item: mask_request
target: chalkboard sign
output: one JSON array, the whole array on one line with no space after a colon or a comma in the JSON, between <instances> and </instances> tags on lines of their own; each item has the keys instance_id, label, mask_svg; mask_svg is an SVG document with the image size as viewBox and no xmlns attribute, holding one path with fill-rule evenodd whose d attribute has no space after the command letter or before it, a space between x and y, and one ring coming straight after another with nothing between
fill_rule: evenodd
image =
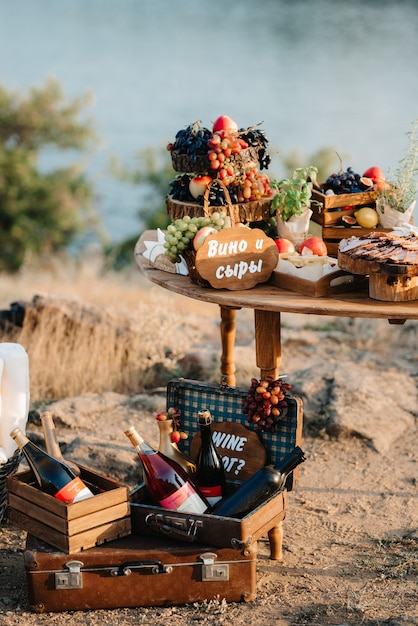
<instances>
[{"instance_id":1,"label":"chalkboard sign","mask_svg":"<svg viewBox=\"0 0 418 626\"><path fill-rule=\"evenodd\" d=\"M244 481L250 477L258 470L266 464L266 451L257 434L239 423L224 422L212 423L212 437L215 444L222 459L227 479ZM200 431L194 437L191 443L190 452L191 459L196 459L200 447L201 439Z\"/></svg>"},{"instance_id":2,"label":"chalkboard sign","mask_svg":"<svg viewBox=\"0 0 418 626\"><path fill-rule=\"evenodd\" d=\"M209 282L211 286L218 289L241 290L249 289L260 283L266 282L276 267L279 259L277 247L273 239L269 238L261 229L256 229L234 227L223 230L213 235L209 235L202 246L198 250L196 256L196 267L201 277Z\"/></svg>"}]
</instances>

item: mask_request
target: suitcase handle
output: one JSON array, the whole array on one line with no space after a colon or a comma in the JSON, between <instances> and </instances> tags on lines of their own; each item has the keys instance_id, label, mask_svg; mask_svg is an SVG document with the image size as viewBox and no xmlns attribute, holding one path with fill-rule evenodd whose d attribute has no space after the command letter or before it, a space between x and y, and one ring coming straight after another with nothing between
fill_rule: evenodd
<instances>
[{"instance_id":1,"label":"suitcase handle","mask_svg":"<svg viewBox=\"0 0 418 626\"><path fill-rule=\"evenodd\" d=\"M131 561L123 563L116 568L112 568L110 571L111 576L117 577L122 576L128 576L132 574L133 570L137 570L147 568L151 568L151 574L157 574L172 573L173 569L172 566L168 566L164 565L161 561L147 560L140 560L136 561Z\"/></svg>"},{"instance_id":2,"label":"suitcase handle","mask_svg":"<svg viewBox=\"0 0 418 626\"><path fill-rule=\"evenodd\" d=\"M196 542L198 528L202 526L202 522L199 520L180 518L174 518L174 522L176 526L170 525L164 515L151 513L146 516L145 521L152 529L166 536L191 543ZM180 528L179 524L183 525L184 529Z\"/></svg>"}]
</instances>

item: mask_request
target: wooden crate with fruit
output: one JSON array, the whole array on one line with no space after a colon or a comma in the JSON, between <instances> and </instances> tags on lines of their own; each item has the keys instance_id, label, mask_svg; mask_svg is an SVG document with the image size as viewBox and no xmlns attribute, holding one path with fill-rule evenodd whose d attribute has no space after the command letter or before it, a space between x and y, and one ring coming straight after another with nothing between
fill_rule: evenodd
<instances>
[{"instance_id":1,"label":"wooden crate with fruit","mask_svg":"<svg viewBox=\"0 0 418 626\"><path fill-rule=\"evenodd\" d=\"M328 254L335 257L338 253L338 245L340 240L354 235L363 236L378 227L378 216L376 210L376 200L377 196L376 185L384 179L382 171L378 167L369 168L362 176L349 167L345 172L341 171L335 174L331 174L324 183L313 189L311 208L313 212L312 221L322 226L322 236L327 246Z\"/></svg>"}]
</instances>

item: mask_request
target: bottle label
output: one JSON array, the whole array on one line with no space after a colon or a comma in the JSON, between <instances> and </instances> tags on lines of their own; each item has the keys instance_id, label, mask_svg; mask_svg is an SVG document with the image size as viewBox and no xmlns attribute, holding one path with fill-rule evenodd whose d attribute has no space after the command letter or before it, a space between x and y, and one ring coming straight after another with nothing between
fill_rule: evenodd
<instances>
[{"instance_id":1,"label":"bottle label","mask_svg":"<svg viewBox=\"0 0 418 626\"><path fill-rule=\"evenodd\" d=\"M90 490L79 477L76 477L59 490L55 495L56 498L66 503L72 503L80 501L88 498L94 495Z\"/></svg>"},{"instance_id":2,"label":"bottle label","mask_svg":"<svg viewBox=\"0 0 418 626\"><path fill-rule=\"evenodd\" d=\"M210 486L210 487L198 485L199 490L209 503L212 506L222 499L222 485Z\"/></svg>"},{"instance_id":3,"label":"bottle label","mask_svg":"<svg viewBox=\"0 0 418 626\"><path fill-rule=\"evenodd\" d=\"M207 508L206 504L200 497L189 483L185 483L182 487L169 496L160 501L160 505L164 508L181 512L200 514L205 512Z\"/></svg>"}]
</instances>

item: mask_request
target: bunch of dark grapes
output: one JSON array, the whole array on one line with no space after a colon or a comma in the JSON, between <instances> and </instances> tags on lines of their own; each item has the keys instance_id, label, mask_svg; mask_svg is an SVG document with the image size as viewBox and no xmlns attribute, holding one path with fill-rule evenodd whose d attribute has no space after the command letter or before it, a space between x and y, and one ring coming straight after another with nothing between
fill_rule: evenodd
<instances>
[{"instance_id":1,"label":"bunch of dark grapes","mask_svg":"<svg viewBox=\"0 0 418 626\"><path fill-rule=\"evenodd\" d=\"M363 183L361 175L353 171L353 167L348 167L346 171L341 171L338 173L331 174L327 179L323 186L323 191L332 190L336 195L341 194L357 193L365 191L368 187L368 185Z\"/></svg>"},{"instance_id":2,"label":"bunch of dark grapes","mask_svg":"<svg viewBox=\"0 0 418 626\"><path fill-rule=\"evenodd\" d=\"M167 149L170 151L176 151L180 154L187 154L192 157L198 155L205 155L208 149L207 144L208 141L212 135L210 130L201 126L199 122L195 122L178 131L175 137L175 141L168 144Z\"/></svg>"},{"instance_id":3,"label":"bunch of dark grapes","mask_svg":"<svg viewBox=\"0 0 418 626\"><path fill-rule=\"evenodd\" d=\"M271 161L271 158L267 151L267 147L269 142L266 136L265 131L257 129L240 129L239 131L241 138L245 140L247 144L251 147L255 147L258 151L258 157L260 168L259 170L268 169Z\"/></svg>"},{"instance_id":4,"label":"bunch of dark grapes","mask_svg":"<svg viewBox=\"0 0 418 626\"><path fill-rule=\"evenodd\" d=\"M188 174L184 174L178 176L170 182L171 191L170 192L170 196L175 200L186 202L195 201L189 190L190 177Z\"/></svg>"},{"instance_id":5,"label":"bunch of dark grapes","mask_svg":"<svg viewBox=\"0 0 418 626\"><path fill-rule=\"evenodd\" d=\"M271 376L259 381L252 377L251 384L247 396L243 402L243 412L247 417L247 421L255 425L255 429L259 431L275 432L279 418L285 416L288 407L286 396L291 389L291 385L280 379L274 380Z\"/></svg>"},{"instance_id":6,"label":"bunch of dark grapes","mask_svg":"<svg viewBox=\"0 0 418 626\"><path fill-rule=\"evenodd\" d=\"M221 184L215 179L212 184L209 190L208 197L208 202L209 206L224 206L228 205L224 190ZM199 196L196 200L200 205L204 205L204 196ZM230 195L232 204L234 202L231 195Z\"/></svg>"}]
</instances>

